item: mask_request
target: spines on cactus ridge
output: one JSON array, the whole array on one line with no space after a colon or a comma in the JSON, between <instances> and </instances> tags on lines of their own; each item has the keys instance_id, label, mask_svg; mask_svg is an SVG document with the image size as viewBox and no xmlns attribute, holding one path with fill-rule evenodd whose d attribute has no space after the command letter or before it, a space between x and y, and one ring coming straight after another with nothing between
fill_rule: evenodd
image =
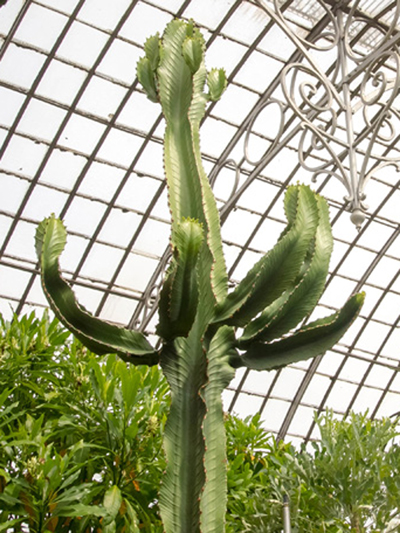
<instances>
[{"instance_id":1,"label":"spines on cactus ridge","mask_svg":"<svg viewBox=\"0 0 400 533\"><path fill-rule=\"evenodd\" d=\"M291 209L288 215L288 226L282 233L276 245L252 267L244 278L217 308L214 323L228 324L240 327L245 326L286 290L291 287L298 274L318 224L318 207L312 191L306 187L298 187L289 189L285 197L287 202L289 197Z\"/></svg>"},{"instance_id":2,"label":"spines on cactus ridge","mask_svg":"<svg viewBox=\"0 0 400 533\"><path fill-rule=\"evenodd\" d=\"M246 352L242 355L236 354L231 357L230 364L235 368L244 367L257 370L268 370L280 368L293 363L306 360L323 354L337 343L358 316L364 301L365 293L361 292L351 297L341 309L330 315L310 323L296 331L276 341L264 343L256 341L249 345Z\"/></svg>"},{"instance_id":3,"label":"spines on cactus ridge","mask_svg":"<svg viewBox=\"0 0 400 533\"><path fill-rule=\"evenodd\" d=\"M315 231L315 235L310 244L310 248L306 255L298 277L290 287L257 317L247 325L239 341L240 346L244 347L255 340L266 342L282 336L295 327L313 311L323 291L328 272L333 243L329 220L329 214L326 201L315 194L315 199L318 206L319 216L319 221Z\"/></svg>"}]
</instances>

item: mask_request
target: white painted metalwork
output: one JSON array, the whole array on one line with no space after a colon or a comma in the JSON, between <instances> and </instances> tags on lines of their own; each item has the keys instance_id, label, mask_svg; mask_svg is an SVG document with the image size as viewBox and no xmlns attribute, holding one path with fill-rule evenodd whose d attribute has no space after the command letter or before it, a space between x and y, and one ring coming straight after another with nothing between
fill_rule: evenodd
<instances>
[{"instance_id":1,"label":"white painted metalwork","mask_svg":"<svg viewBox=\"0 0 400 533\"><path fill-rule=\"evenodd\" d=\"M273 7L264 0L255 0L295 45L300 54L299 60L287 64L280 74L280 81L285 99L284 103L278 103L281 113L279 130L269 149L263 156L265 162L276 146L294 137L301 130L298 146L298 155L301 166L312 173L313 182L321 175L337 178L347 190L345 201L353 222L359 229L365 219L367 209L365 187L371 177L384 167L391 165L400 172L400 157L390 157L390 147L400 131L400 114L395 102L400 86L400 57L399 53L400 33L397 27L400 15L400 2L396 3L391 23L387 26L375 22L365 13L359 10L360 0L355 1L352 5L347 1L318 0L318 4L324 11L328 21L327 30L320 34L312 41L300 37L292 27L277 0L273 0ZM373 30L373 39L353 39L355 25L359 29L363 24L368 25L369 31ZM319 61L322 52L337 54L329 68L320 68ZM263 108L278 101L271 100L263 103L251 118L248 133ZM290 130L287 126L288 109L294 112L298 120ZM249 132L245 141L245 158L248 163L259 165L260 161L252 161L248 156Z\"/></svg>"}]
</instances>

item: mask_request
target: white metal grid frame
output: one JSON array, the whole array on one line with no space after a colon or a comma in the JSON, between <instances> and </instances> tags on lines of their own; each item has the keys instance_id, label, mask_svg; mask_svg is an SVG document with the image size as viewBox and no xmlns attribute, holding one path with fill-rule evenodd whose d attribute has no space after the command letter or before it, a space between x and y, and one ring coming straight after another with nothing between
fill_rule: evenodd
<instances>
[{"instance_id":1,"label":"white metal grid frame","mask_svg":"<svg viewBox=\"0 0 400 533\"><path fill-rule=\"evenodd\" d=\"M256 0L89 0L9 0L0 10L0 310L6 317L47 306L40 287L33 239L37 224L52 212L64 219L70 236L61 266L84 306L107 320L144 329L152 336L156 320L154 305L168 258L169 215L163 174L162 153L163 124L158 107L146 99L135 78L135 63L142 54L145 38L163 29L174 16L194 19L206 36L208 66L226 67L229 86L221 101L209 107L202 128L202 155L221 209L224 247L232 285L241 278L260 256L272 247L284 224L282 201L287 184L297 181L311 183L311 175L298 163L298 132L283 142L276 140L288 133L296 118L284 102L279 76L289 61L298 60L297 49ZM400 359L400 243L399 174L390 167L370 178L367 191L369 211L360 232L355 230L343 205L344 189L336 179L325 177L313 185L329 200L335 245L326 289L315 314L325 315L341 306L354 291L365 290L368 298L360 316L339 344L322 358L274 372L239 372L224 395L226 408L244 415L260 412L266 428L293 441L314 438L313 412L329 407L341 416L351 409L370 412L371 417L394 414L399 411L400 389L399 365ZM295 34L308 41L329 27L329 18L318 0L278 2ZM354 38L365 36L368 24L391 24L397 1L360 0L365 24L352 28ZM398 158L398 132L388 145L377 142L380 150ZM332 58L323 65L327 74L335 67ZM284 106L285 122L281 127L279 107ZM362 46L375 46L370 37ZM344 2L350 10L354 2ZM351 96L356 101L356 86ZM384 67L391 71L390 61Z\"/></svg>"}]
</instances>

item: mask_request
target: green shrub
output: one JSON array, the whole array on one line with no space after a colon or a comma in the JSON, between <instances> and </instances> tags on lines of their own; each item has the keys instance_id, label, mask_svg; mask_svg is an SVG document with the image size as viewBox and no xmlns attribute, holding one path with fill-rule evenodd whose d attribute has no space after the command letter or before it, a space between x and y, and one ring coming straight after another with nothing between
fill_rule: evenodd
<instances>
[{"instance_id":1,"label":"green shrub","mask_svg":"<svg viewBox=\"0 0 400 533\"><path fill-rule=\"evenodd\" d=\"M158 367L128 366L114 355L101 358L93 355L45 313L41 320L32 315L6 322L0 316L0 531L59 532L139 532L159 533L163 532L158 507L158 492L166 462L162 447L162 434L169 406L169 389ZM228 507L226 533L282 533L282 497L290 495L292 533L380 532L399 531L400 503L400 447L395 443L398 433L397 420L370 420L366 414L352 414L345 420L337 420L330 411L316 419L322 439L306 449L297 450L289 443L279 442L264 430L259 414L242 420L235 416L226 415L228 474Z\"/></svg>"},{"instance_id":2,"label":"green shrub","mask_svg":"<svg viewBox=\"0 0 400 533\"><path fill-rule=\"evenodd\" d=\"M100 359L94 356L59 325L57 320L49 320L46 313L41 320L32 315L8 323L1 319L0 362L0 531L4 531L13 524L28 525L30 532L61 531L114 531L137 532L140 525L147 531L162 532L158 513L157 496L160 477L165 466L161 437L169 404L168 388L157 367L128 367L114 355Z\"/></svg>"},{"instance_id":3,"label":"green shrub","mask_svg":"<svg viewBox=\"0 0 400 533\"><path fill-rule=\"evenodd\" d=\"M332 412L328 411L316 419L321 435L320 440L312 443L311 449L297 450L289 444L279 443L262 431L259 416L249 417L244 421L228 419L229 494L228 507L228 533L250 532L255 533L280 533L282 529L282 504L285 493L290 497L292 529L293 533L315 533L366 532L371 533L400 531L400 446L395 442L399 434L398 420L383 419L369 420L368 413L360 414L351 413L345 420L335 419Z\"/></svg>"}]
</instances>

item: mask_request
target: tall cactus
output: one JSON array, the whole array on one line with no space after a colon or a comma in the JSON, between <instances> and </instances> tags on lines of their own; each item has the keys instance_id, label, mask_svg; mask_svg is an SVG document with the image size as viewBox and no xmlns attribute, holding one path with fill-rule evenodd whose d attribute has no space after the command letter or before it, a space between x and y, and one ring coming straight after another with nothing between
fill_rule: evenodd
<instances>
[{"instance_id":1,"label":"tall cactus","mask_svg":"<svg viewBox=\"0 0 400 533\"><path fill-rule=\"evenodd\" d=\"M162 39L157 35L146 40L145 55L137 64L138 77L149 99L160 103L165 118L164 161L172 219L171 238L172 257L160 296L157 332L162 342L158 350L153 348L142 333L121 328L93 317L77 302L71 289L59 273L59 257L66 243L66 231L61 221L53 217L44 220L37 229L36 246L41 268L42 284L51 307L63 323L87 346L96 353L116 352L126 361L134 364L161 365L171 388L171 409L165 431L164 443L168 466L160 491L160 507L166 533L223 533L226 508L226 471L225 438L221 395L239 367L261 370L274 369L324 353L338 341L358 314L364 298L363 294L352 296L340 311L294 330L313 310L324 288L332 247L332 239L327 203L305 186L290 186L283 202L288 223L274 248L255 265L233 291L228 293L228 280L222 248L219 217L215 200L201 162L199 130L208 100L218 100L226 86L225 71L215 69L207 73L204 62L205 45L201 33L191 23L175 20L167 25Z\"/></svg>"}]
</instances>

